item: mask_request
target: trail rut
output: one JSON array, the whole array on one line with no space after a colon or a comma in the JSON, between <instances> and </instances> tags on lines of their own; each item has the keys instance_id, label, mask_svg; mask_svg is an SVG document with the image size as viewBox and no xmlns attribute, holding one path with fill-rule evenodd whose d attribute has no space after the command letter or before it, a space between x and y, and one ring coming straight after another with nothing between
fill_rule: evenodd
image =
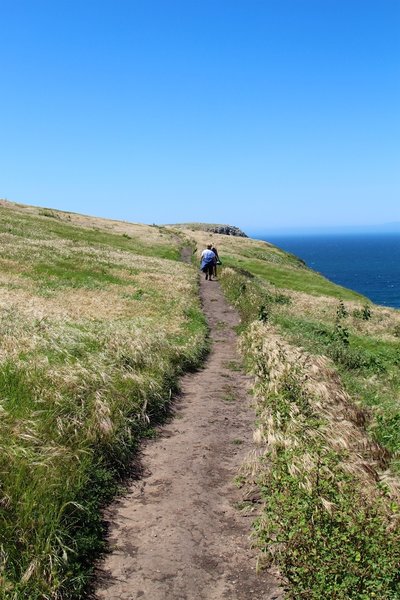
<instances>
[{"instance_id":1,"label":"trail rut","mask_svg":"<svg viewBox=\"0 0 400 600\"><path fill-rule=\"evenodd\" d=\"M239 368L234 327L240 322L237 313L226 303L217 281L210 282L201 280L201 298L210 329L212 348L202 370L182 377L182 393L174 404L174 418L161 428L156 439L145 443L140 457L143 473L107 511L110 552L98 568L95 595L97 600L133 600L138 598L153 600L271 600L281 598L282 593L273 574L266 571L256 575L254 552L251 548L249 539L251 518L240 512L236 505L241 499L241 493L233 483L243 459L252 448L253 414L248 393L248 380Z\"/></svg>"}]
</instances>

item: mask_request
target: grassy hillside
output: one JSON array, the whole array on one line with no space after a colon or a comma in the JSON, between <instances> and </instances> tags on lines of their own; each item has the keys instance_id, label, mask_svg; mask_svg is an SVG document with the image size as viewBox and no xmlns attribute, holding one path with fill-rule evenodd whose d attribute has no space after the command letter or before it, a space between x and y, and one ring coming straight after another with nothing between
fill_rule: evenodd
<instances>
[{"instance_id":1,"label":"grassy hillside","mask_svg":"<svg viewBox=\"0 0 400 600\"><path fill-rule=\"evenodd\" d=\"M226 295L242 314L241 347L249 371L254 375L258 419L255 437L260 448L238 479L251 500L242 509L257 512L253 538L260 550L259 569L274 561L288 583L288 599L400 599L399 489L400 311L374 306L358 294L336 285L306 267L299 259L259 240L208 233L200 227L158 227L119 222L0 201L0 482L0 600L76 599L83 592L94 556L102 547L100 508L115 493L119 478L129 471L132 454L141 436L152 435L151 425L164 416L181 372L199 363L206 349L206 329L198 297L197 269L179 261L182 244L193 244L200 251L210 240L217 246L223 263L221 282Z\"/></svg>"},{"instance_id":2,"label":"grassy hillside","mask_svg":"<svg viewBox=\"0 0 400 600\"><path fill-rule=\"evenodd\" d=\"M400 380L400 311L374 305L364 297L357 293L337 285L305 266L301 260L265 242L244 238L234 238L200 231L192 232L188 230L187 235L194 236L198 251L211 241L217 246L224 267L228 267L223 281L233 281L231 300L239 307L245 324L262 318L294 346L300 346L317 355L326 355L330 357L343 382L358 404L366 408L368 415L368 428L372 435L391 452L391 465L396 472L400 473L398 454L400 450L400 435L398 431Z\"/></svg>"},{"instance_id":3,"label":"grassy hillside","mask_svg":"<svg viewBox=\"0 0 400 600\"><path fill-rule=\"evenodd\" d=\"M108 221L3 202L0 208L0 329L1 335L0 358L0 599L75 597L84 586L93 556L101 546L101 528L99 508L114 492L117 478L126 472L134 448L141 435L149 435L151 424L165 414L179 374L199 362L205 348L206 330L198 299L196 274L192 267L178 262L182 237L161 228Z\"/></svg>"},{"instance_id":4,"label":"grassy hillside","mask_svg":"<svg viewBox=\"0 0 400 600\"><path fill-rule=\"evenodd\" d=\"M362 295L337 285L305 266L303 262L293 255L285 252L268 243L248 238L221 235L201 230L183 229L184 233L195 241L199 249L205 247L207 243L213 242L216 246L225 266L231 266L238 269L243 269L258 277L262 280L278 288L284 288L294 291L305 292L309 295L321 296L322 295L335 298L362 301Z\"/></svg>"},{"instance_id":5,"label":"grassy hillside","mask_svg":"<svg viewBox=\"0 0 400 600\"><path fill-rule=\"evenodd\" d=\"M297 259L263 242L244 239L233 239L195 231L199 250L211 239L217 247L223 264L221 283L228 298L242 314L241 346L248 369L255 377L254 393L258 415L255 438L259 446L258 454L246 466L238 480L248 491L248 498L261 498L255 506L252 500L243 509L252 512L256 506L259 515L254 525L254 539L260 550L259 568L275 562L287 582L287 597L295 599L400 599L400 487L399 483L400 421L400 311L375 306L359 295L335 285L307 268Z\"/></svg>"}]
</instances>

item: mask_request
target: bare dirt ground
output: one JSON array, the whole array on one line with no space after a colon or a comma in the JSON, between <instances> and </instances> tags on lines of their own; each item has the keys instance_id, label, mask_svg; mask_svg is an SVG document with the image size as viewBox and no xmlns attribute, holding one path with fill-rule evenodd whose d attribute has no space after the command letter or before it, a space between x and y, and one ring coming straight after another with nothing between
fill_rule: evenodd
<instances>
[{"instance_id":1,"label":"bare dirt ground","mask_svg":"<svg viewBox=\"0 0 400 600\"><path fill-rule=\"evenodd\" d=\"M140 457L143 473L140 479L131 483L125 496L118 499L107 511L106 518L110 525L109 538L111 552L98 568L95 595L98 600L132 600L141 598L155 600L270 600L282 598L282 590L271 572L255 573L255 551L251 549L249 536L251 519L237 508L242 499L241 492L234 484L234 479L247 454L252 448L252 434L254 415L250 407L247 377L238 369L239 361L236 351L236 334L233 328L239 323L238 314L226 303L217 281L201 281L201 294L204 310L209 323L212 349L203 369L182 378L182 395L174 403L174 418L161 429L157 438L145 444Z\"/></svg>"}]
</instances>

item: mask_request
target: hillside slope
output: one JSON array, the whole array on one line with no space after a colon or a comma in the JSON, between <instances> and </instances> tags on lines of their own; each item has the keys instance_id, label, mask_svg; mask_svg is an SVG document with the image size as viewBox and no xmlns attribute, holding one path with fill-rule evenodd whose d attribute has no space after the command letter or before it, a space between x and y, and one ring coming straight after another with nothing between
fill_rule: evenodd
<instances>
[{"instance_id":1,"label":"hillside slope","mask_svg":"<svg viewBox=\"0 0 400 600\"><path fill-rule=\"evenodd\" d=\"M200 249L210 240L217 247L223 263L221 282L227 296L242 314L242 352L249 371L255 377L254 394L259 416L255 435L260 451L243 469L241 483L248 491L248 498L259 498L260 513L254 524L254 539L260 550L259 568L275 563L287 584L287 598L298 599L338 598L363 600L367 598L398 599L400 595L399 561L400 557L399 405L400 401L400 311L375 306L357 294L335 285L307 268L297 259L263 242L227 238L202 232L193 233ZM250 514L254 507L249 501Z\"/></svg>"},{"instance_id":2,"label":"hillside slope","mask_svg":"<svg viewBox=\"0 0 400 600\"><path fill-rule=\"evenodd\" d=\"M56 211L3 203L0 207L1 254L0 259L0 470L1 484L0 507L0 598L54 598L76 596L84 586L94 554L101 546L101 526L99 508L116 490L115 479L129 469L133 450L140 436L148 434L150 424L164 415L180 373L199 362L206 346L206 328L199 301L196 274L192 267L178 262L182 240L178 235L155 227L113 222Z\"/></svg>"},{"instance_id":3,"label":"hillside slope","mask_svg":"<svg viewBox=\"0 0 400 600\"><path fill-rule=\"evenodd\" d=\"M306 267L299 259L262 241L207 232L203 227L157 227L113 221L0 201L0 391L0 528L0 599L77 598L84 591L94 555L101 549L103 535L99 509L116 492L118 478L127 473L140 437L151 434L151 426L165 415L181 372L200 363L207 347L207 333L198 295L198 272L195 266L179 262L182 246L190 245L200 251L210 240L217 246L223 265L220 281L228 299L241 311L242 351L254 380L259 419L256 432L260 452L239 479L260 511L253 532L260 551L259 567L275 560L288 585L288 598L399 598L399 470L400 311L374 306L358 294L336 285Z\"/></svg>"}]
</instances>

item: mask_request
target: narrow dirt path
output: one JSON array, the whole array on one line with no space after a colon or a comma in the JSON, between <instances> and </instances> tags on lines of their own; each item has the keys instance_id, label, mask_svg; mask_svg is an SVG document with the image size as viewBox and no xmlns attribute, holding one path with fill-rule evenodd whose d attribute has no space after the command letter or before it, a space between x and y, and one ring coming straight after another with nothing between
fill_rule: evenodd
<instances>
[{"instance_id":1,"label":"narrow dirt path","mask_svg":"<svg viewBox=\"0 0 400 600\"><path fill-rule=\"evenodd\" d=\"M174 418L161 429L158 438L145 444L141 457L144 473L141 479L132 483L125 496L117 500L107 513L110 529L109 539L112 550L98 570L97 600L132 600L141 598L152 600L270 600L281 598L281 589L271 573L256 574L254 551L249 547L250 519L238 510L236 505L241 499L241 493L234 484L234 479L246 455L252 448L252 432L254 415L249 406L247 377L237 368L235 325L239 323L238 314L226 303L217 281L201 281L201 296L205 313L211 330L212 350L202 370L183 377L181 395L174 405Z\"/></svg>"}]
</instances>

